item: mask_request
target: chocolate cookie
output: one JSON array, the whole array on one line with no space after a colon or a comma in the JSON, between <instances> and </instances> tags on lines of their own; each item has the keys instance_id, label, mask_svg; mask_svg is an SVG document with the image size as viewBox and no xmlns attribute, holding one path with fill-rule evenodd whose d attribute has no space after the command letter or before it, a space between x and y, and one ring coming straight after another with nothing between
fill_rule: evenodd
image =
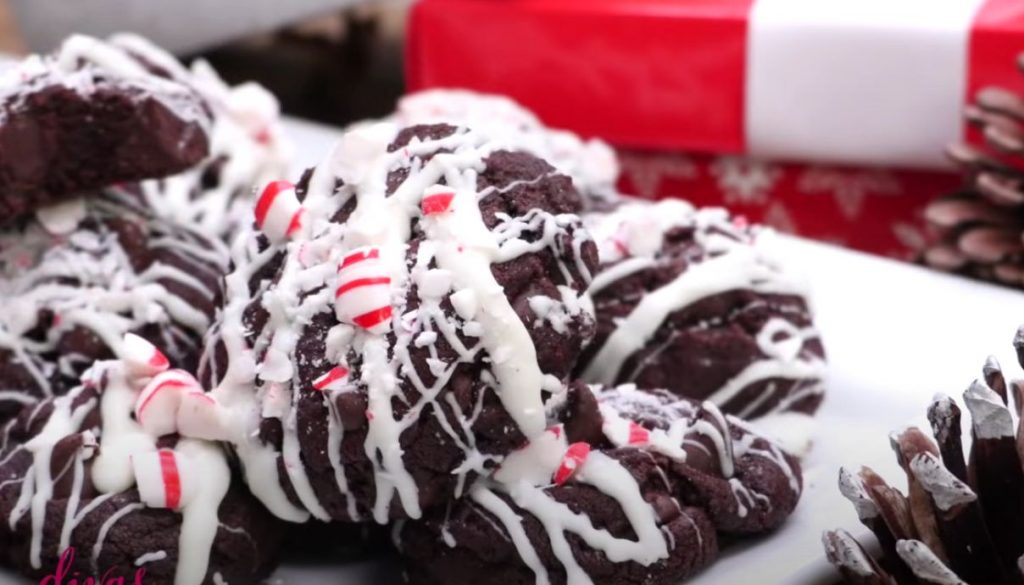
<instances>
[{"instance_id":1,"label":"chocolate cookie","mask_svg":"<svg viewBox=\"0 0 1024 585\"><path fill-rule=\"evenodd\" d=\"M97 196L46 207L0 232L0 292L4 300L0 310L0 421L5 420L24 406L42 398L60 395L77 384L79 375L95 361L123 355L122 337L132 331L164 348L173 367L196 368L202 338L212 321L228 254L222 245L192 231L154 218L144 211Z\"/></svg>"},{"instance_id":2,"label":"chocolate cookie","mask_svg":"<svg viewBox=\"0 0 1024 585\"><path fill-rule=\"evenodd\" d=\"M593 319L582 296L596 262L596 249L580 222L580 199L570 180L533 154L500 149L484 132L444 125L400 128L385 124L360 127L346 134L331 157L293 186L280 180L267 186L255 208L258 231L240 239L226 283L225 305L209 337L200 373L219 409L206 436L231 442L245 469L249 485L274 513L286 519L355 520L413 518L462 494L481 473L545 428L544 398L559 389L593 330Z\"/></svg>"},{"instance_id":3,"label":"chocolate cookie","mask_svg":"<svg viewBox=\"0 0 1024 585\"><path fill-rule=\"evenodd\" d=\"M608 389L571 386L547 433L533 440L529 446L507 457L492 478L477 483L463 499L433 513L426 520L405 522L397 534L397 545L409 564L407 574L411 582L452 585L487 582L504 585L541 583L673 585L714 562L719 552L719 535L740 536L765 533L780 525L794 509L803 488L798 462L709 403L702 406L664 391L641 391L630 385Z\"/></svg>"},{"instance_id":4,"label":"chocolate cookie","mask_svg":"<svg viewBox=\"0 0 1024 585\"><path fill-rule=\"evenodd\" d=\"M218 444L166 434L176 409L203 395L197 384L181 371L167 370L167 359L140 338L126 341L138 350L122 360L98 362L84 376L81 384L64 395L28 407L4 426L0 442L0 516L0 562L32 578L66 583L91 577L104 584L121 577L127 583L172 583L186 585L259 582L273 571L281 544L282 526L233 477L226 455Z\"/></svg>"},{"instance_id":5,"label":"chocolate cookie","mask_svg":"<svg viewBox=\"0 0 1024 585\"><path fill-rule=\"evenodd\" d=\"M393 118L401 125L444 123L485 130L507 148L528 152L545 160L561 172L571 177L587 208L614 198L620 169L616 154L609 145L598 139L583 139L571 132L547 127L531 112L507 97L464 90L432 89L409 94L400 99Z\"/></svg>"},{"instance_id":6,"label":"chocolate cookie","mask_svg":"<svg viewBox=\"0 0 1024 585\"><path fill-rule=\"evenodd\" d=\"M118 182L163 176L179 172L201 161L208 153L207 129L211 120L207 106L197 91L176 78L180 65L164 53L147 50L152 46L135 36L117 35L106 42L79 35L68 38L53 56L33 56L0 73L0 222L6 223L29 211L78 194Z\"/></svg>"},{"instance_id":7,"label":"chocolate cookie","mask_svg":"<svg viewBox=\"0 0 1024 585\"><path fill-rule=\"evenodd\" d=\"M612 212L587 214L585 220L598 245L602 268L590 287L599 327L594 343L588 347L576 373L587 382L609 384L632 382L647 388L666 388L684 397L715 402L724 411L750 419L782 412L813 413L821 402L824 350L813 324L804 286L770 251L767 233L730 218L723 209L695 209L680 200L666 200L656 203L624 199Z\"/></svg>"},{"instance_id":8,"label":"chocolate cookie","mask_svg":"<svg viewBox=\"0 0 1024 585\"><path fill-rule=\"evenodd\" d=\"M260 85L251 82L232 87L227 85L206 61L198 60L186 71L183 67L177 76L201 93L212 112L212 126L209 134L210 152L205 159L181 173L162 178L145 180L139 183L124 183L106 188L108 193L117 197L128 197L151 208L157 216L198 228L209 234L215 234L229 241L236 231L252 221L253 192L267 181L281 177L288 171L291 157L291 149L281 126L279 105L276 99Z\"/></svg>"}]
</instances>

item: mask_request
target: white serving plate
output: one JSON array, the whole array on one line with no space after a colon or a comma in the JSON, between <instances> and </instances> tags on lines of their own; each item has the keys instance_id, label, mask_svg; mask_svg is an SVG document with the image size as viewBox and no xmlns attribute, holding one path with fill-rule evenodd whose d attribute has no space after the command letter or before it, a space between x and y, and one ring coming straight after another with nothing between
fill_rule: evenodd
<instances>
[{"instance_id":1,"label":"white serving plate","mask_svg":"<svg viewBox=\"0 0 1024 585\"><path fill-rule=\"evenodd\" d=\"M896 466L888 441L889 432L913 424L928 427L924 411L936 391L958 396L979 373L987 354L995 354L1010 373L1019 371L1011 344L1017 325L1024 322L1024 293L946 275L905 264L792 237L782 237L779 243L793 264L802 267L812 284L817 323L829 355L828 395L820 413L815 447L804 463L805 493L799 506L787 523L775 534L728 549L714 565L686 585L823 585L833 574L824 560L819 538L823 530L839 527L862 533L851 506L838 493L836 479L840 465L870 465L899 486L903 472ZM367 562L333 566L284 566L271 581L274 585L397 585L401 582L392 563ZM292 120L287 125L296 145L296 171L319 161L339 134L339 130ZM0 574L0 585L25 582Z\"/></svg>"}]
</instances>

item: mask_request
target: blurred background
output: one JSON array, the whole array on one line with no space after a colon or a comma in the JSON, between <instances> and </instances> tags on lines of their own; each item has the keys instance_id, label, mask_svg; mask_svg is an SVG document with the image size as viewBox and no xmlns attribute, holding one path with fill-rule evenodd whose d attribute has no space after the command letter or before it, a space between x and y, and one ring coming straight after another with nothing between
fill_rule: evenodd
<instances>
[{"instance_id":1,"label":"blurred background","mask_svg":"<svg viewBox=\"0 0 1024 585\"><path fill-rule=\"evenodd\" d=\"M263 0L211 3L200 0L174 2L175 10L166 10L166 4L120 0L93 0L71 3L60 0L0 0L0 52L19 54L29 51L44 52L54 49L70 32L82 32L100 36L123 30L137 31L176 53L186 62L198 57L206 58L231 84L255 79L277 95L286 113L335 125L389 113L402 90L402 43L410 0L301 0L285 3Z\"/></svg>"},{"instance_id":2,"label":"blurred background","mask_svg":"<svg viewBox=\"0 0 1024 585\"><path fill-rule=\"evenodd\" d=\"M6 0L0 0L0 50L10 52L16 52L23 49L23 44L12 19Z\"/></svg>"},{"instance_id":3,"label":"blurred background","mask_svg":"<svg viewBox=\"0 0 1024 585\"><path fill-rule=\"evenodd\" d=\"M691 0L677 2L516 0L183 0L165 3L130 0L0 0L0 55L53 51L67 35L77 32L103 37L120 30L141 33L186 61L205 57L230 84L256 80L276 95L285 114L336 126L389 114L403 92L435 88L461 88L506 95L526 106L546 125L605 140L619 152L621 191L649 199L682 196L698 205L725 206L753 221L820 241L1024 288L1024 59L1024 5L1020 0L869 0L823 0L819 2Z\"/></svg>"}]
</instances>

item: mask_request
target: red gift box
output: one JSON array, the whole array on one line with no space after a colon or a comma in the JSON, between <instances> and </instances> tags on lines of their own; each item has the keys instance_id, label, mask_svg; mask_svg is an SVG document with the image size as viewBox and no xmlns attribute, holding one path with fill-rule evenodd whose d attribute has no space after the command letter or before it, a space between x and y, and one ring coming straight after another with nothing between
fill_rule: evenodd
<instances>
[{"instance_id":1,"label":"red gift box","mask_svg":"<svg viewBox=\"0 0 1024 585\"><path fill-rule=\"evenodd\" d=\"M619 184L623 191L651 199L673 196L682 197L697 205L724 206L751 221L772 226L782 231L898 259L914 260L932 236L922 213L927 202L956 188L962 182L958 175L952 173L798 164L775 164L734 156L691 155L634 151L621 153L622 174Z\"/></svg>"},{"instance_id":2,"label":"red gift box","mask_svg":"<svg viewBox=\"0 0 1024 585\"><path fill-rule=\"evenodd\" d=\"M665 150L753 154L759 158L849 164L925 168L944 166L943 146L963 138L962 107L979 87L994 84L1024 86L1015 69L1015 55L1024 48L1024 2L1013 0L422 0L414 8L408 34L408 83L411 90L433 87L460 87L508 95L538 113L544 122L624 146Z\"/></svg>"}]
</instances>

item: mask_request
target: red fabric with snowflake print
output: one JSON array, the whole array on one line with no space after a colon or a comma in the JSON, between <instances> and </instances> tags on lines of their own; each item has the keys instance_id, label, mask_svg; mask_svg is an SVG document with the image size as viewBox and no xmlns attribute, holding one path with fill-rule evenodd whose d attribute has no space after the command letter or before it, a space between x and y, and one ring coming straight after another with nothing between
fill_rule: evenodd
<instances>
[{"instance_id":1,"label":"red fabric with snowflake print","mask_svg":"<svg viewBox=\"0 0 1024 585\"><path fill-rule=\"evenodd\" d=\"M871 168L767 163L741 157L659 152L621 152L622 172L620 186L624 192L650 199L678 196L702 206L723 206L753 222L764 223L782 231L867 252L910 261L931 237L923 216L923 210L928 201L956 189L962 180L954 173L924 172Z\"/></svg>"}]
</instances>

